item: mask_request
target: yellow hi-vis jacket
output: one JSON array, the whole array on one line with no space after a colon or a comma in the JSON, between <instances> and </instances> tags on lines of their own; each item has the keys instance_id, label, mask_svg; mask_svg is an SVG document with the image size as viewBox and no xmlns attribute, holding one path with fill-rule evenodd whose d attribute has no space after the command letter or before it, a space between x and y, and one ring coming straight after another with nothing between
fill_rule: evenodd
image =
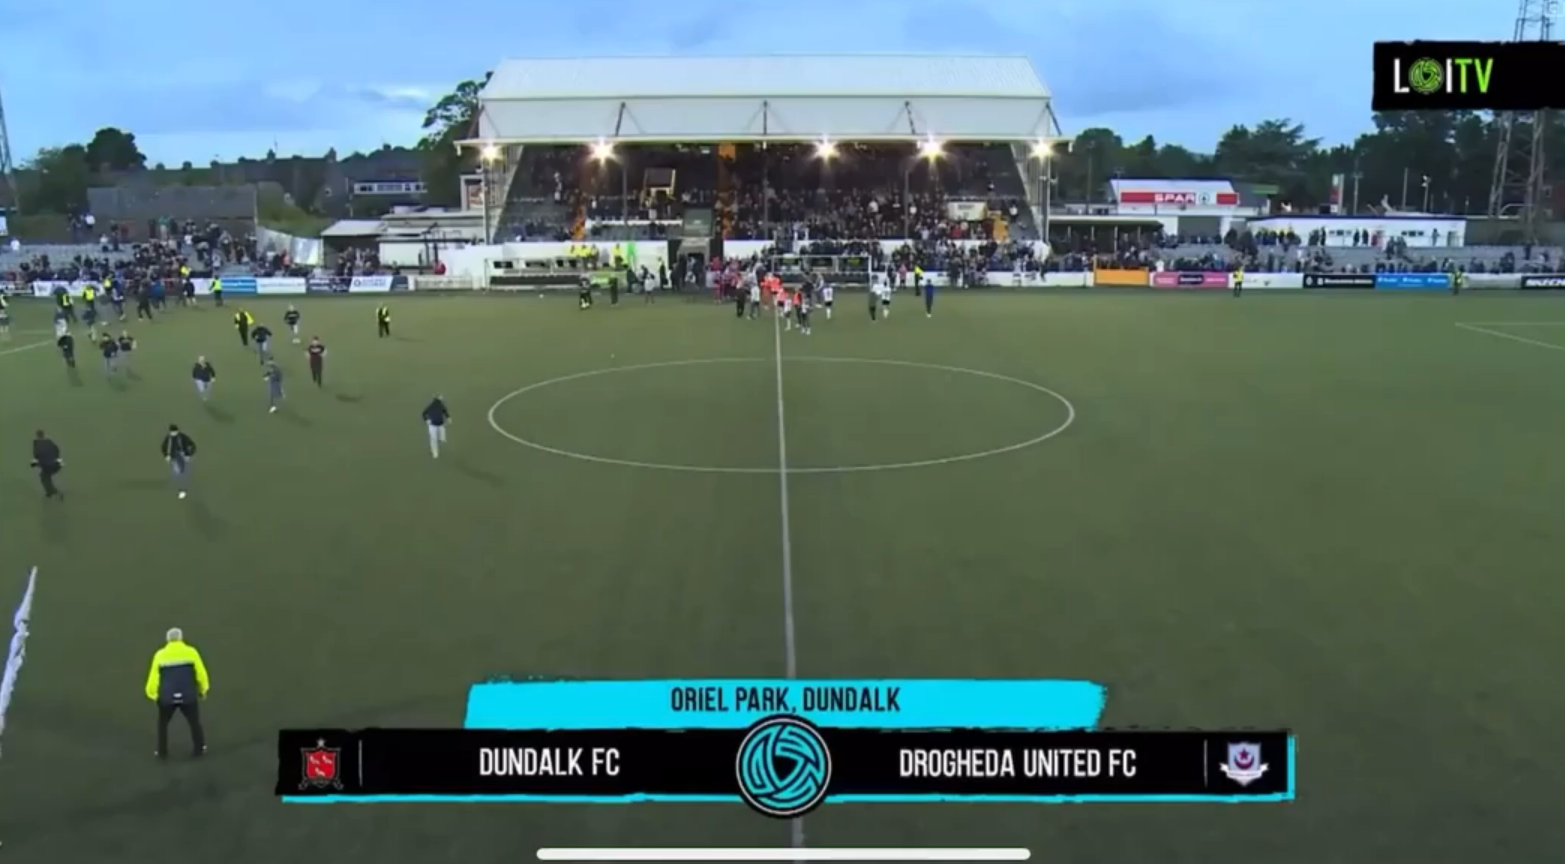
<instances>
[{"instance_id":1,"label":"yellow hi-vis jacket","mask_svg":"<svg viewBox=\"0 0 1565 864\"><path fill-rule=\"evenodd\" d=\"M145 693L149 700L161 702L188 700L193 696L204 698L210 686L209 676L199 651L182 640L167 643L154 654L145 686ZM188 692L193 686L195 693Z\"/></svg>"}]
</instances>

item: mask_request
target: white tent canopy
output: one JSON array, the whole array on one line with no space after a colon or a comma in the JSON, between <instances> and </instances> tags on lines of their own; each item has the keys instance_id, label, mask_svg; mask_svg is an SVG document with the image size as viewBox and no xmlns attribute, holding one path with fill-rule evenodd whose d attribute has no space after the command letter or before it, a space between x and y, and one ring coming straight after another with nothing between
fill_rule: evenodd
<instances>
[{"instance_id":1,"label":"white tent canopy","mask_svg":"<svg viewBox=\"0 0 1565 864\"><path fill-rule=\"evenodd\" d=\"M477 144L586 143L601 139L625 143L836 140L847 141L912 140L1020 141L1059 136L1049 93L1029 60L1023 57L920 55L860 56L655 57L504 60L482 92Z\"/></svg>"}]
</instances>

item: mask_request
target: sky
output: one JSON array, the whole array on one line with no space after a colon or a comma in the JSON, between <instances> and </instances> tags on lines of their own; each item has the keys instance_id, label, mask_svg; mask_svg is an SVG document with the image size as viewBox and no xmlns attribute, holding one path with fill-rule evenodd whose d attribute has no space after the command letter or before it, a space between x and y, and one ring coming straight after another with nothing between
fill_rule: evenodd
<instances>
[{"instance_id":1,"label":"sky","mask_svg":"<svg viewBox=\"0 0 1565 864\"><path fill-rule=\"evenodd\" d=\"M463 79L477 77L505 57L781 53L988 53L1028 55L1051 90L1064 132L1105 125L1134 140L1146 135L1208 153L1228 126L1287 116L1329 143L1347 142L1370 127L1370 47L1375 40L1510 38L1517 6L1512 0L1316 1L1275 4L1243 0L863 0L676 0L664 4L635 0L464 0L451 7L414 0L282 0L226 6L205 0L161 0L148 6L116 0L74 0L62 4L0 0L0 90L14 158L22 163L43 147L86 141L98 127L115 126L134 133L151 162L230 160L243 155L344 153L415 142L425 108Z\"/></svg>"}]
</instances>

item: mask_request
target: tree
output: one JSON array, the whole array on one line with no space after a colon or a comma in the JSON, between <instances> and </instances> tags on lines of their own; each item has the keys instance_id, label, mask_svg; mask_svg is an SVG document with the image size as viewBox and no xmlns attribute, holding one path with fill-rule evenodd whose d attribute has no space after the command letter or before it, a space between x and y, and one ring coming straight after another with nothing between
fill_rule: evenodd
<instances>
[{"instance_id":1,"label":"tree","mask_svg":"<svg viewBox=\"0 0 1565 864\"><path fill-rule=\"evenodd\" d=\"M20 191L21 207L28 212L66 213L85 210L91 173L86 149L79 144L60 148L47 148L40 151L27 167L28 181Z\"/></svg>"},{"instance_id":2,"label":"tree","mask_svg":"<svg viewBox=\"0 0 1565 864\"><path fill-rule=\"evenodd\" d=\"M422 157L421 178L426 186L426 203L451 207L460 201L460 176L475 165L476 160L472 155L457 152L456 142L475 134L480 105L478 96L493 74L487 72L481 80L465 80L427 111L423 124L424 134L417 145Z\"/></svg>"},{"instance_id":3,"label":"tree","mask_svg":"<svg viewBox=\"0 0 1565 864\"><path fill-rule=\"evenodd\" d=\"M94 172L123 172L145 169L146 157L140 152L134 135L113 127L106 127L98 130L85 148L88 163Z\"/></svg>"},{"instance_id":4,"label":"tree","mask_svg":"<svg viewBox=\"0 0 1565 864\"><path fill-rule=\"evenodd\" d=\"M1094 127L1082 131L1075 139L1067 152L1058 155L1055 168L1060 194L1066 200L1085 201L1096 200L1101 197L1101 188L1106 181L1123 172L1124 143L1118 134L1106 128Z\"/></svg>"}]
</instances>

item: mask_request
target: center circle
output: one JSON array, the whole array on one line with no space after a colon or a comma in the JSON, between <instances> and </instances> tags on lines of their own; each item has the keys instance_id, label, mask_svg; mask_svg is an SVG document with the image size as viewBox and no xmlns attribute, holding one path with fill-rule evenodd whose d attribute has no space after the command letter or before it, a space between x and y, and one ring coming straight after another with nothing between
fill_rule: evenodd
<instances>
[{"instance_id":1,"label":"center circle","mask_svg":"<svg viewBox=\"0 0 1565 864\"><path fill-rule=\"evenodd\" d=\"M1053 399L1063 409L1064 417L1056 426L1041 433L1011 444L934 458L874 463L802 467L788 466L789 475L862 473L933 467L999 456L1035 446L1064 433L1075 421L1076 411L1069 399L1054 390L1033 382L997 373L940 364L871 358L797 356L781 358L784 364L852 364L924 370L996 381L1029 390ZM487 418L492 429L506 439L538 451L574 460L644 469L693 473L777 475L778 467L719 466L624 459L574 451L541 443L506 429L497 419L497 413L507 404L519 398L556 385L624 373L699 366L729 367L747 364L772 364L775 359L760 357L690 359L610 367L562 376L530 384L502 396L488 409Z\"/></svg>"}]
</instances>

